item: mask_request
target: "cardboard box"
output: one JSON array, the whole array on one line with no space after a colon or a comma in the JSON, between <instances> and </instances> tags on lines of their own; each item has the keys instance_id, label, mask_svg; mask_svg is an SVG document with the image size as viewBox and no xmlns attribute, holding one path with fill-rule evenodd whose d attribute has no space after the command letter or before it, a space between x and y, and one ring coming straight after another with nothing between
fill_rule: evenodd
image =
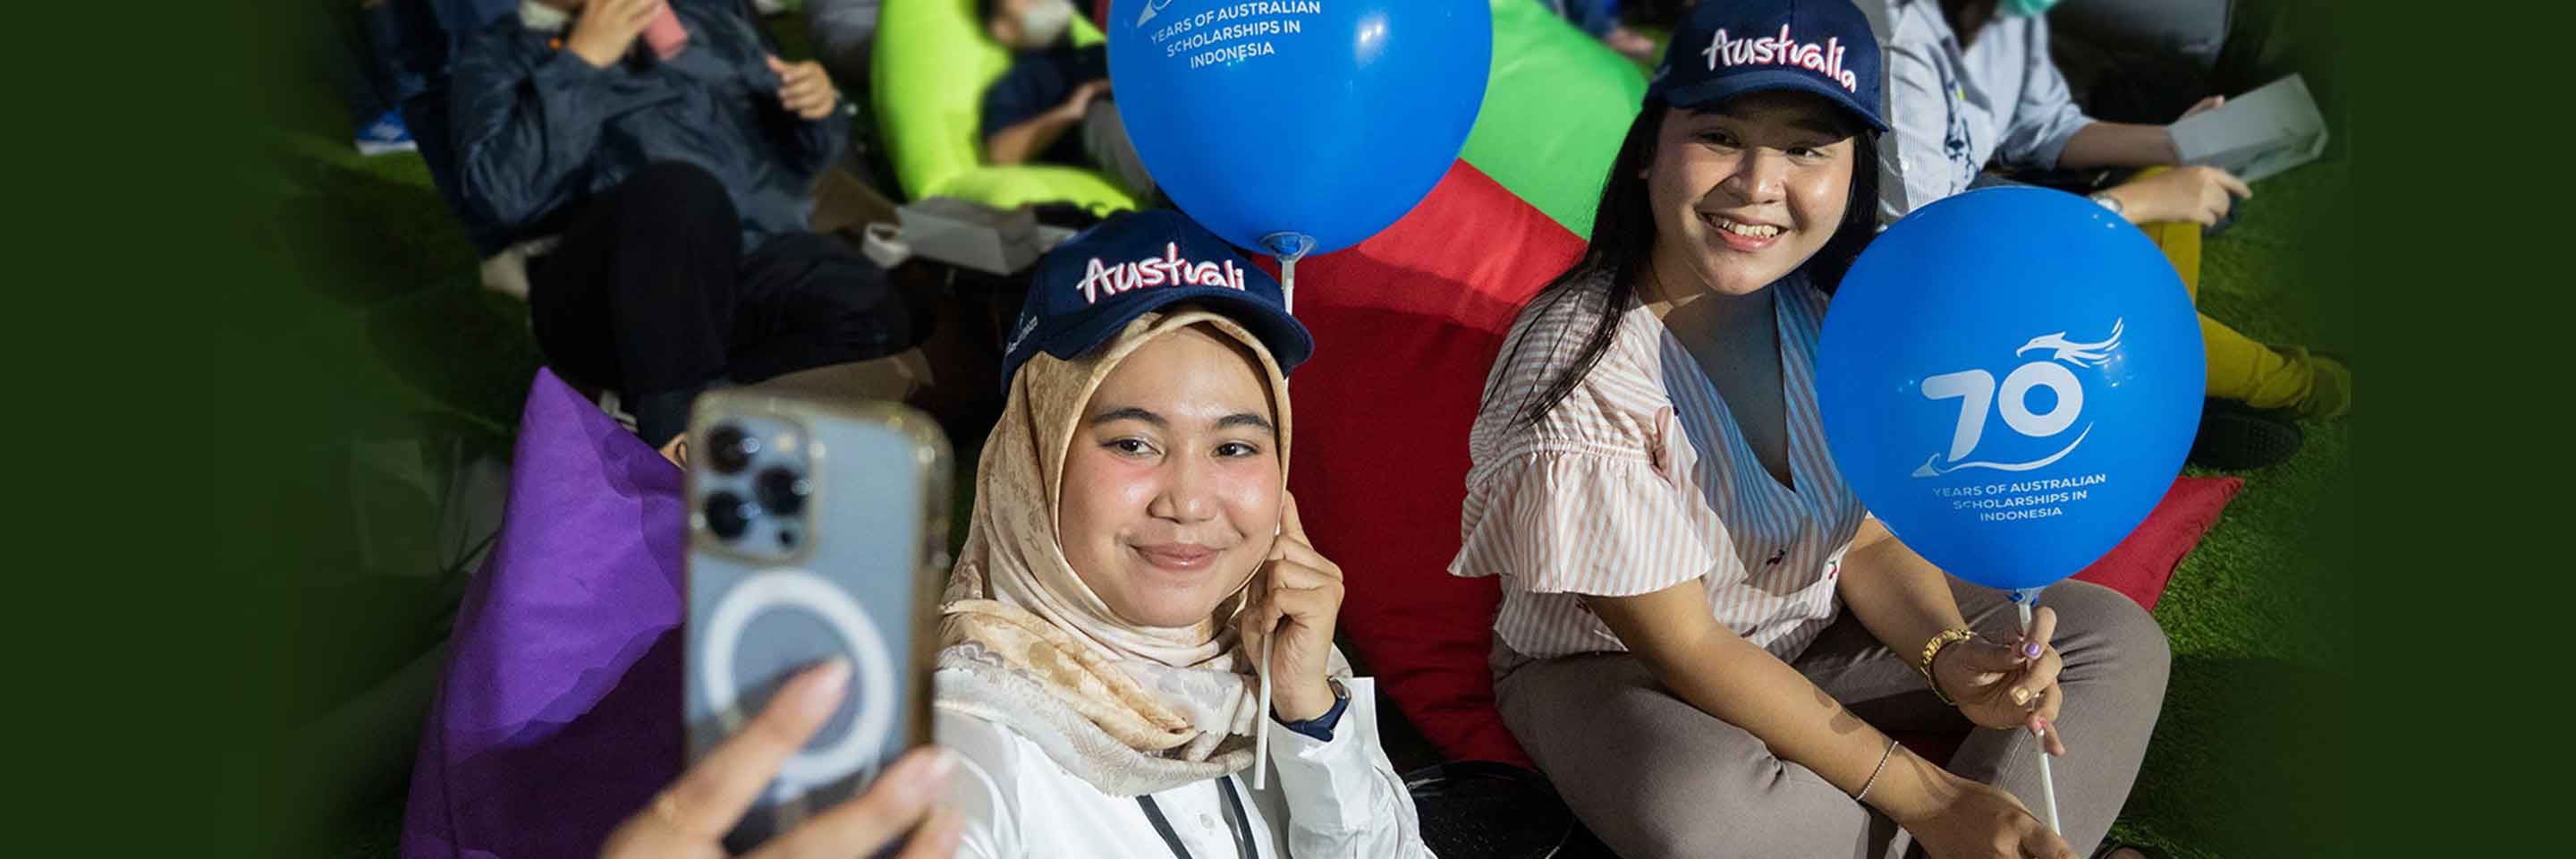
<instances>
[{"instance_id":1,"label":"cardboard box","mask_svg":"<svg viewBox=\"0 0 2576 859\"><path fill-rule=\"evenodd\" d=\"M1025 209L999 209L956 198L936 197L897 207L903 240L913 255L997 275L1007 275L1026 269L1041 255L1035 214Z\"/></svg>"}]
</instances>

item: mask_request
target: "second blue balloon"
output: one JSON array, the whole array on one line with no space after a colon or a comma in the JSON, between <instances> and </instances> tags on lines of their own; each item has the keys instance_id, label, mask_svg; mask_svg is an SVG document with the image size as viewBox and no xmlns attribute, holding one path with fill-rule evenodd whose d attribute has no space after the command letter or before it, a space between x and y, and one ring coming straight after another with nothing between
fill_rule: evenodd
<instances>
[{"instance_id":1,"label":"second blue balloon","mask_svg":"<svg viewBox=\"0 0 2576 859\"><path fill-rule=\"evenodd\" d=\"M1264 238L1287 233L1311 238L1309 253L1328 253L1365 240L1410 211L1446 173L1474 122L1491 65L1491 12L1485 0L1114 0L1107 23L1113 98L1139 156L1172 203L1223 238L1259 252L1277 252Z\"/></svg>"}]
</instances>

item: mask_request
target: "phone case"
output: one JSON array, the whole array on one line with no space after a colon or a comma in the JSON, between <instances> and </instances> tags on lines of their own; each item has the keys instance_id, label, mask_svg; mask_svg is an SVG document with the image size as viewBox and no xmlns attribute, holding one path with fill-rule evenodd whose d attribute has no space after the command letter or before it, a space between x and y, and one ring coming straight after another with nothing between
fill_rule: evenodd
<instances>
[{"instance_id":1,"label":"phone case","mask_svg":"<svg viewBox=\"0 0 2576 859\"><path fill-rule=\"evenodd\" d=\"M668 61L680 54L688 46L689 34L668 2L664 2L639 34L642 39L660 60Z\"/></svg>"},{"instance_id":2,"label":"phone case","mask_svg":"<svg viewBox=\"0 0 2576 859\"><path fill-rule=\"evenodd\" d=\"M950 446L932 418L907 407L724 389L701 396L690 422L683 714L688 762L695 763L762 709L784 679L805 667L839 655L852 661L851 680L840 709L779 772L726 842L739 853L852 795L906 749L930 741L930 662L935 646L936 601L947 570ZM751 443L723 436L729 427Z\"/></svg>"}]
</instances>

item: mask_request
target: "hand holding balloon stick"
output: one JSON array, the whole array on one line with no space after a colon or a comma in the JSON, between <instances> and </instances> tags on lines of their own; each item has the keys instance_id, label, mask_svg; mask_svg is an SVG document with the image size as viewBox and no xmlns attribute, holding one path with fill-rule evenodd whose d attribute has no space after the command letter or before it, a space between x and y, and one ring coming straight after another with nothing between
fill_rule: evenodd
<instances>
[{"instance_id":1,"label":"hand holding balloon stick","mask_svg":"<svg viewBox=\"0 0 2576 859\"><path fill-rule=\"evenodd\" d=\"M1929 204L1890 226L1853 263L1836 291L1818 341L1817 388L1829 449L1851 489L1905 546L1956 578L2011 593L2023 619L2025 644L2043 647L2054 623L2032 621L2039 589L2082 570L2118 544L2148 516L2176 478L2197 428L2206 370L2197 316L2173 267L2141 232L2089 200L2053 190L2014 186L1973 191ZM2052 772L2043 747L2039 785L2048 824L2058 828Z\"/></svg>"},{"instance_id":2,"label":"hand holding balloon stick","mask_svg":"<svg viewBox=\"0 0 2576 859\"><path fill-rule=\"evenodd\" d=\"M2045 818L2051 831L2062 833L2053 779L2052 764L2043 739L2043 747L2038 759ZM2012 599L2017 608L2026 638L2033 630L2033 606L2037 600L2040 588L2031 588L2013 592Z\"/></svg>"}]
</instances>

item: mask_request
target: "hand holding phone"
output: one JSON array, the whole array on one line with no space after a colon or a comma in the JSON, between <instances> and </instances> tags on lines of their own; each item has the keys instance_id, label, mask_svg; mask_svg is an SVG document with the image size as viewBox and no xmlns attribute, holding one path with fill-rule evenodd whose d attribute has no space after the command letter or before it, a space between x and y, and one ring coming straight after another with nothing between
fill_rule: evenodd
<instances>
[{"instance_id":1,"label":"hand holding phone","mask_svg":"<svg viewBox=\"0 0 2576 859\"><path fill-rule=\"evenodd\" d=\"M738 822L761 788L836 709L848 687L849 663L836 661L799 673L743 732L723 742L613 831L600 851L603 859L644 859L680 855L723 855L719 839ZM870 853L911 831L910 844L896 859L945 859L953 856L962 836L963 818L955 809L934 807L957 769L954 754L932 747L910 752L862 796L843 803L778 837L751 857Z\"/></svg>"},{"instance_id":2,"label":"hand holding phone","mask_svg":"<svg viewBox=\"0 0 2576 859\"><path fill-rule=\"evenodd\" d=\"M947 569L949 447L930 417L903 407L723 388L700 396L689 429L687 500L690 506L684 630L684 720L689 760L704 765L748 726L765 701L787 692L790 677L815 663L847 662L847 690L800 748L780 760L724 843L735 852L748 851L857 793L902 752L930 741L930 662L936 642L936 599Z\"/></svg>"}]
</instances>

